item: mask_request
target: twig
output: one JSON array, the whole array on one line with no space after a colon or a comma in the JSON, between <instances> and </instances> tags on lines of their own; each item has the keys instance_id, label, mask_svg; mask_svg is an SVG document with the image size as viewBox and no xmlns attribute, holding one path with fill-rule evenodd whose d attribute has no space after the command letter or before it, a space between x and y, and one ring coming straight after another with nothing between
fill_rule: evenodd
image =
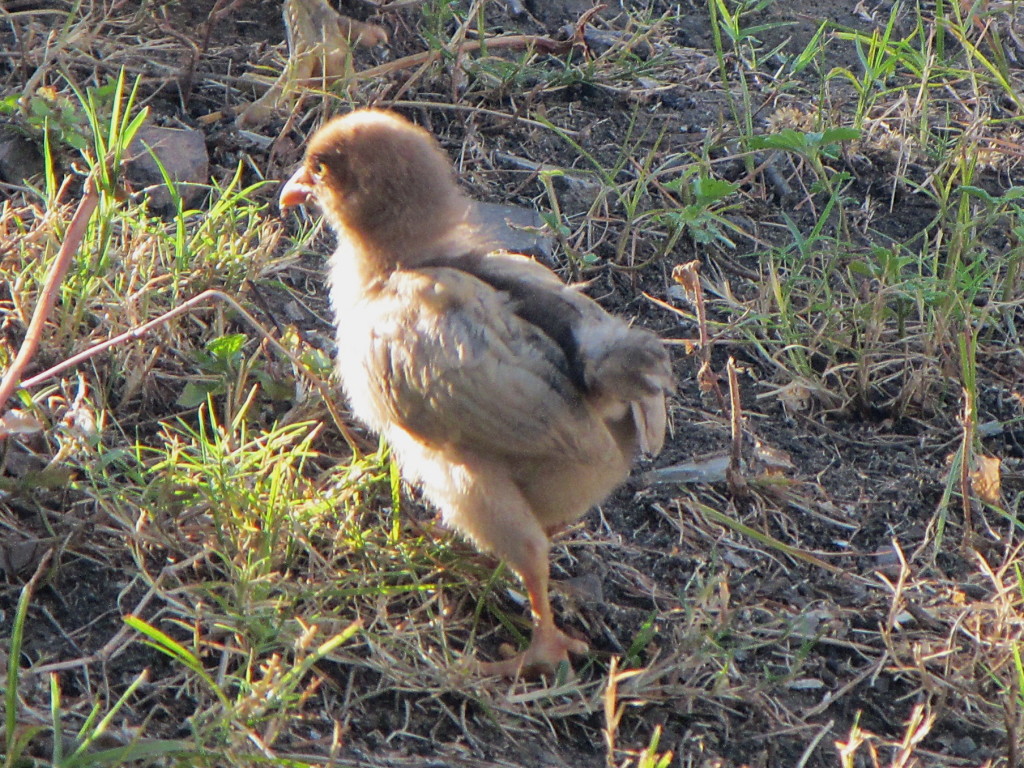
<instances>
[{"instance_id":1,"label":"twig","mask_svg":"<svg viewBox=\"0 0 1024 768\"><path fill-rule=\"evenodd\" d=\"M971 468L973 453L975 414L974 399L970 390L964 386L963 390L964 404L962 419L962 439L961 460L959 481L964 521L964 527L963 546L970 546L973 536Z\"/></svg>"},{"instance_id":2,"label":"twig","mask_svg":"<svg viewBox=\"0 0 1024 768\"><path fill-rule=\"evenodd\" d=\"M721 410L726 411L727 403L719 385L718 377L712 367L712 341L708 329L704 292L700 279L700 264L697 260L673 267L671 276L673 280L683 288L696 311L699 335L698 350L702 362L697 377L701 392L714 392Z\"/></svg>"},{"instance_id":3,"label":"twig","mask_svg":"<svg viewBox=\"0 0 1024 768\"><path fill-rule=\"evenodd\" d=\"M726 367L729 390L729 411L731 431L731 438L730 461L726 473L727 484L734 495L739 498L745 498L748 494L748 485L744 475L743 456L743 426L742 408L738 380L734 358L730 355Z\"/></svg>"},{"instance_id":4,"label":"twig","mask_svg":"<svg viewBox=\"0 0 1024 768\"><path fill-rule=\"evenodd\" d=\"M23 388L31 388L66 370L124 342L139 339L151 330L212 299L227 303L241 316L275 349L292 362L298 370L305 371L322 398L333 420L355 456L361 455L354 436L343 420L334 402L335 395L319 376L312 374L304 363L285 347L233 298L222 291L211 289L199 294L156 318L91 347L67 359L45 371L22 382Z\"/></svg>"},{"instance_id":5,"label":"twig","mask_svg":"<svg viewBox=\"0 0 1024 768\"><path fill-rule=\"evenodd\" d=\"M43 289L28 327L25 338L16 357L0 383L0 410L17 388L23 371L34 356L38 349L44 326L53 308L63 279L73 258L77 252L86 232L89 221L99 202L99 195L94 175L90 174L86 182L83 196L65 234L65 239L50 269Z\"/></svg>"},{"instance_id":6,"label":"twig","mask_svg":"<svg viewBox=\"0 0 1024 768\"><path fill-rule=\"evenodd\" d=\"M742 454L742 409L735 363L734 358L730 355L726 366L729 388L729 406L731 437L731 447L730 456L731 468L736 471L741 470Z\"/></svg>"},{"instance_id":7,"label":"twig","mask_svg":"<svg viewBox=\"0 0 1024 768\"><path fill-rule=\"evenodd\" d=\"M480 40L474 40L461 43L452 53L459 55L475 52L481 49L508 48L515 49L533 47L544 53L564 53L573 48L573 41L557 41L548 37L535 35L511 34ZM444 51L435 49L407 56L355 73L355 79L362 81L387 75L393 72L412 68L435 61L443 55ZM302 85L316 86L322 83L318 78L311 83L298 83Z\"/></svg>"},{"instance_id":8,"label":"twig","mask_svg":"<svg viewBox=\"0 0 1024 768\"><path fill-rule=\"evenodd\" d=\"M745 524L710 506L692 499L683 502L684 506L695 514L699 514L719 524L769 547L775 549L792 558L808 563L837 575L846 573L843 569L825 561L809 552L786 543L762 531Z\"/></svg>"},{"instance_id":9,"label":"twig","mask_svg":"<svg viewBox=\"0 0 1024 768\"><path fill-rule=\"evenodd\" d=\"M807 745L794 768L804 768L812 757L822 739L830 733L835 724L835 720L830 720L820 728L818 732Z\"/></svg>"}]
</instances>

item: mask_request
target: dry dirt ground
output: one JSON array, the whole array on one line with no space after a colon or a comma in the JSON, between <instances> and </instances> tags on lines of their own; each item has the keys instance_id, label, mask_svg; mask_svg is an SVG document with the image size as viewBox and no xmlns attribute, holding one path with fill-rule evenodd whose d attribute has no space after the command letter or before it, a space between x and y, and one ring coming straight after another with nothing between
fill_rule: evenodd
<instances>
[{"instance_id":1,"label":"dry dirt ground","mask_svg":"<svg viewBox=\"0 0 1024 768\"><path fill-rule=\"evenodd\" d=\"M709 10L704 5L650 2L643 17L679 14L635 51L634 72L613 71L599 47L620 45L628 16L614 2L597 16L589 55L609 70L557 85L558 56L538 56L513 80L500 71L463 73L453 64L398 71L352 88L355 102L392 104L439 135L474 197L549 210L551 197L529 163L590 172L587 183L552 182L567 224L556 265L585 279L602 304L673 339L680 388L672 403L673 433L656 469L730 451L730 408L698 385L694 308L675 291L672 267L697 259L706 278L712 338L710 364L724 393L726 361L734 359L746 432L743 480L682 485L635 480L561 539L553 554L557 616L591 644L595 657L578 671L584 693L556 695L528 685L491 711L492 694L452 691L434 680L328 663L318 669L336 687L333 712L308 719L310 734L342 723L338 765L586 766L635 764L657 729L672 766L1008 765L1019 749L1022 688L1016 688L1012 651L1019 641L1013 568L1024 453L1021 358L1011 353L984 359L978 385L978 423L1003 426L983 434L984 451L1003 460L1004 517L975 508L975 540L968 547L960 501L948 502L951 459L962 439L960 386L937 363L920 367L925 398L900 397L899 371L857 394L824 401L793 378L754 337L730 332L764 293L771 266L763 254L812 229L821 209L801 203L801 168L784 164L778 185L726 151L736 127L717 66ZM72 59L73 75L144 73L143 96L158 123L200 128L205 134L214 179L228 179L242 160L249 181L284 178L321 115L343 108L339 100L311 97L291 116L281 114L245 133L234 126L230 112L257 92L243 76L259 63L280 66L284 30L277 2L248 0L211 25L211 3L122 2L107 33L125 45L87 64ZM133 561L109 545L93 553L95 531L112 531L86 494L71 489L0 500L20 528L60 542L59 566L38 589L29 613L23 665L87 657L111 641L144 591L129 575ZM591 209L596 181L581 148L623 186L639 176L642 166L705 157L720 178L740 184L743 198L726 216L744 232L732 250L684 234L665 253L666 231L626 225L621 202ZM873 212L870 226L851 240L864 249L885 239L912 244L936 214L934 202L893 183L894 176L927 176L929 168L870 159L846 192ZM319 258L331 245L321 236L292 268L239 297L261 319L281 313L298 294L312 311L288 318L329 351L330 337ZM749 17L749 23L788 22L759 32L766 50L801 51L825 19L846 30L884 27L891 7L829 2L777 2ZM485 2L488 34L517 33L563 38L592 6L580 0L510 3ZM356 71L423 50L424 5L351 2L343 10L386 26L392 38L386 51L358 51ZM138 642L112 661L63 670L64 697L70 700L100 679L114 693L147 666L152 680L175 675L174 661ZM760 127L783 108L800 108L821 97L821 72L857 63L854 45L834 45L823 63L784 88L767 77L754 83L752 115ZM151 737L189 738L190 694L153 685L124 711L125 729L142 724ZM4 22L0 74L9 93L33 74L33 54L15 54L29 21L42 29L60 17L28 14L51 3L7 0L0 7L27 15ZM137 402L137 418L120 417L121 428L156 435L158 422L178 417L181 379L162 378ZM0 591L0 639L6 638L25 573L8 564ZM491 655L506 636L492 619L469 652ZM487 569L493 564L456 543L448 568ZM291 736L292 753L316 754L318 738ZM672 58L675 77L644 63L656 53ZM994 192L1022 181L1009 169L990 179ZM840 89L827 102L839 114L856 99ZM431 524L408 488L410 518ZM597 254L594 266L565 254ZM811 360L819 373L835 361ZM455 613L468 606L452 595ZM161 553L148 553L158 571Z\"/></svg>"}]
</instances>

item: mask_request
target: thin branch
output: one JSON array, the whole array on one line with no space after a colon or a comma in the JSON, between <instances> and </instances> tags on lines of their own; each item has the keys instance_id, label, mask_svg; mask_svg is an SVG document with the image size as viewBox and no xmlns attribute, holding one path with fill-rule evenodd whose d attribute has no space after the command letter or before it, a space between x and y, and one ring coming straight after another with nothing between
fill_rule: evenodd
<instances>
[{"instance_id":1,"label":"thin branch","mask_svg":"<svg viewBox=\"0 0 1024 768\"><path fill-rule=\"evenodd\" d=\"M0 382L0 408L2 408L18 387L22 373L37 352L45 324L53 308L64 277L84 238L89 221L99 202L99 195L94 176L90 175L86 182L83 196L65 234L65 239L49 271L46 281L27 330L25 338L16 357Z\"/></svg>"},{"instance_id":2,"label":"thin branch","mask_svg":"<svg viewBox=\"0 0 1024 768\"><path fill-rule=\"evenodd\" d=\"M228 304L241 316L275 349L292 362L298 370L306 372L308 378L321 396L333 420L355 456L361 455L354 436L342 418L335 404L336 395L322 379L309 371L309 367L285 347L231 296L219 290L211 289L199 294L156 318L91 347L67 359L45 371L22 382L23 388L31 388L109 349L125 342L139 339L150 331L210 300L217 300Z\"/></svg>"}]
</instances>

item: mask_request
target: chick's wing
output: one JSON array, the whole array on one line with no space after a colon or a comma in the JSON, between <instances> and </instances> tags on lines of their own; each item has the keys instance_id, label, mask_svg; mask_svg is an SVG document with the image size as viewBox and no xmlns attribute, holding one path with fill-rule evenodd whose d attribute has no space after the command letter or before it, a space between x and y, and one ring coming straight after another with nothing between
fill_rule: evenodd
<instances>
[{"instance_id":1,"label":"chick's wing","mask_svg":"<svg viewBox=\"0 0 1024 768\"><path fill-rule=\"evenodd\" d=\"M536 325L517 314L509 295L458 269L435 267L411 272L400 272L391 278L399 317L375 330L369 371L391 421L421 439L436 445L449 444L499 455L539 458L555 454L562 457L583 456L594 448L596 422L582 399L563 348Z\"/></svg>"}]
</instances>

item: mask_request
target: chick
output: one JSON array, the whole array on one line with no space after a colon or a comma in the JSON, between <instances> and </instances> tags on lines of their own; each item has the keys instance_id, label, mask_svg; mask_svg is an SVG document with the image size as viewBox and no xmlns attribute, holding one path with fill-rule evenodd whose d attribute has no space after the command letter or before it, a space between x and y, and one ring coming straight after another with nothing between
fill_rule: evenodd
<instances>
[{"instance_id":1,"label":"chick","mask_svg":"<svg viewBox=\"0 0 1024 768\"><path fill-rule=\"evenodd\" d=\"M422 486L425 496L440 509L445 522L509 564L527 590L533 617L532 644L516 658L480 665L482 673L511 676L549 673L570 654L585 654L587 645L556 628L548 598L549 534L584 514L625 480L637 453L656 454L662 446L666 423L665 397L674 385L666 347L651 331L631 327L527 256L492 250L470 223L471 202L456 186L450 161L431 135L393 112L365 109L331 120L310 139L303 164L280 191L281 208L316 201L339 242L330 262L330 293L337 324L337 369L354 414L388 440L405 478Z\"/></svg>"}]
</instances>

